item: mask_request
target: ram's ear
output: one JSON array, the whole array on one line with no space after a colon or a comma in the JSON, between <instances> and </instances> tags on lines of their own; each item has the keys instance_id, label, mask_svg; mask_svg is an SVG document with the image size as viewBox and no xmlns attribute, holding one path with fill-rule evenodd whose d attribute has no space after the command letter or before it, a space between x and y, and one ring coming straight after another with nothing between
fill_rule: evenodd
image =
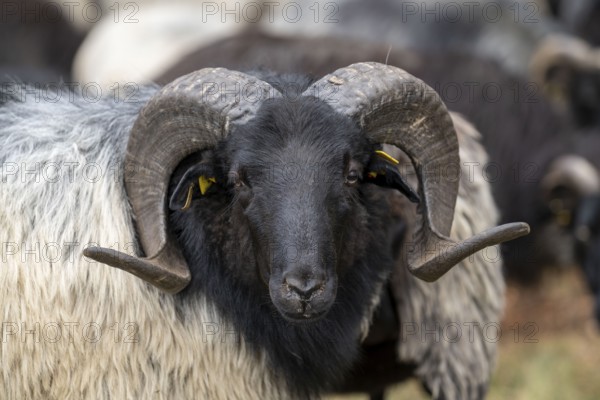
<instances>
[{"instance_id":1,"label":"ram's ear","mask_svg":"<svg viewBox=\"0 0 600 400\"><path fill-rule=\"evenodd\" d=\"M365 183L372 183L382 187L391 188L398 190L406 196L412 203L419 203L420 199L416 192L404 179L400 173L398 166L399 162L393 157L382 150L377 150L371 157L366 169Z\"/></svg>"},{"instance_id":2,"label":"ram's ear","mask_svg":"<svg viewBox=\"0 0 600 400\"><path fill-rule=\"evenodd\" d=\"M188 168L179 180L175 189L172 194L169 203L170 210L188 210L194 196L202 195L206 195L211 186L216 182L214 171L212 164L203 163L199 163Z\"/></svg>"}]
</instances>

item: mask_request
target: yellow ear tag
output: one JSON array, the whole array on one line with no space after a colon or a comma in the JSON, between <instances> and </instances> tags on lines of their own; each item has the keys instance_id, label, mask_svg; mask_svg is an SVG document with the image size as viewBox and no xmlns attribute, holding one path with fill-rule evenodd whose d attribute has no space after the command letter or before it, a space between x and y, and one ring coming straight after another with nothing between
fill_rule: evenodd
<instances>
[{"instance_id":1,"label":"yellow ear tag","mask_svg":"<svg viewBox=\"0 0 600 400\"><path fill-rule=\"evenodd\" d=\"M558 225L564 227L568 226L571 222L571 212L568 210L562 210L555 214L555 219Z\"/></svg>"},{"instance_id":2,"label":"yellow ear tag","mask_svg":"<svg viewBox=\"0 0 600 400\"><path fill-rule=\"evenodd\" d=\"M395 165L399 165L399 161L387 153L381 150L376 150L375 153L379 156Z\"/></svg>"},{"instance_id":3,"label":"yellow ear tag","mask_svg":"<svg viewBox=\"0 0 600 400\"><path fill-rule=\"evenodd\" d=\"M376 178L377 176L377 172L374 172L372 171L368 173L368 177L372 179Z\"/></svg>"},{"instance_id":4,"label":"yellow ear tag","mask_svg":"<svg viewBox=\"0 0 600 400\"><path fill-rule=\"evenodd\" d=\"M193 182L189 187L185 204L184 205L181 209L183 211L188 210L191 205L193 195L193 191L194 187Z\"/></svg>"},{"instance_id":5,"label":"yellow ear tag","mask_svg":"<svg viewBox=\"0 0 600 400\"><path fill-rule=\"evenodd\" d=\"M208 189L212 186L213 183L216 183L216 179L212 177L208 178L204 176L200 176L198 180L199 185L201 194L204 195Z\"/></svg>"}]
</instances>

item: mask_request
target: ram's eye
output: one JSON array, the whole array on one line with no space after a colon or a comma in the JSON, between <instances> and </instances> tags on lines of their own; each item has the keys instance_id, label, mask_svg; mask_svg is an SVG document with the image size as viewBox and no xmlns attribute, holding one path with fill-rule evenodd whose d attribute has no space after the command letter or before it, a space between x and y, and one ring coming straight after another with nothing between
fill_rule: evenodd
<instances>
[{"instance_id":1,"label":"ram's eye","mask_svg":"<svg viewBox=\"0 0 600 400\"><path fill-rule=\"evenodd\" d=\"M230 172L229 174L229 178L230 184L231 184L236 188L241 188L246 186L246 183L243 178L242 173L238 172Z\"/></svg>"},{"instance_id":2,"label":"ram's eye","mask_svg":"<svg viewBox=\"0 0 600 400\"><path fill-rule=\"evenodd\" d=\"M350 170L347 175L345 179L345 184L348 185L354 185L358 182L360 177L358 171L354 170Z\"/></svg>"},{"instance_id":3,"label":"ram's eye","mask_svg":"<svg viewBox=\"0 0 600 400\"><path fill-rule=\"evenodd\" d=\"M239 188L244 187L245 185L244 181L240 178L238 177L234 182L234 187Z\"/></svg>"}]
</instances>

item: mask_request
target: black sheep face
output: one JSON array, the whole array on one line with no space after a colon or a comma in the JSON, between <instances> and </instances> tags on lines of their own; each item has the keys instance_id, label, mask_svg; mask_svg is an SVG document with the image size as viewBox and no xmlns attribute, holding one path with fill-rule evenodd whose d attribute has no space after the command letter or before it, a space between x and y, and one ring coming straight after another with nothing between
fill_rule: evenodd
<instances>
[{"instance_id":1,"label":"black sheep face","mask_svg":"<svg viewBox=\"0 0 600 400\"><path fill-rule=\"evenodd\" d=\"M351 267L364 261L375 236L381 238L378 242L387 240L387 231L380 226L385 210L380 191L373 190L373 184L398 189L416 201L417 196L402 179L398 170L374 154L377 144L370 143L361 131L351 120L334 112L328 104L311 97L298 97L294 99L284 97L265 101L252 121L233 130L228 138L212 152L205 153L200 160L189 162L175 176L176 187L171 197L171 210L187 209L191 191L200 176L216 178L208 193L191 208L194 221L205 221L216 216L227 219L229 214L237 227L226 235L220 227L207 236L228 242L214 246L225 250L228 260L223 265L240 267L230 272L249 286L262 285L277 311L289 322L305 323L322 319L336 301L339 284L344 285L344 277ZM372 171L385 172L374 179ZM193 258L201 261L202 255ZM213 200L207 200L212 192Z\"/></svg>"},{"instance_id":2,"label":"black sheep face","mask_svg":"<svg viewBox=\"0 0 600 400\"><path fill-rule=\"evenodd\" d=\"M227 166L229 184L248 222L260 277L268 286L272 302L283 317L296 323L319 319L327 313L336 299L339 275L344 273L342 266L350 264L343 256L357 251L346 247L352 242L345 237L348 230L355 232L362 230L365 223L365 210L360 201L359 188L369 157L371 147L358 128L347 119L334 113L329 106L312 98L302 98L295 101L273 101L265 103L254 121L233 134L227 144L226 154L232 154Z\"/></svg>"}]
</instances>

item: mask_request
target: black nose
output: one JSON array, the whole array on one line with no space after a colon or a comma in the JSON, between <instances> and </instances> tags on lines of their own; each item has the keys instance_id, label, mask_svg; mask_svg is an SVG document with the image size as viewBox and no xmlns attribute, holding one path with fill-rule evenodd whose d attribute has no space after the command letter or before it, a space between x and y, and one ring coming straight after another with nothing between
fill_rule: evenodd
<instances>
[{"instance_id":1,"label":"black nose","mask_svg":"<svg viewBox=\"0 0 600 400\"><path fill-rule=\"evenodd\" d=\"M290 272L284 276L284 285L287 285L289 289L293 291L301 297L307 299L317 291L325 286L325 277L321 274L306 274Z\"/></svg>"}]
</instances>

